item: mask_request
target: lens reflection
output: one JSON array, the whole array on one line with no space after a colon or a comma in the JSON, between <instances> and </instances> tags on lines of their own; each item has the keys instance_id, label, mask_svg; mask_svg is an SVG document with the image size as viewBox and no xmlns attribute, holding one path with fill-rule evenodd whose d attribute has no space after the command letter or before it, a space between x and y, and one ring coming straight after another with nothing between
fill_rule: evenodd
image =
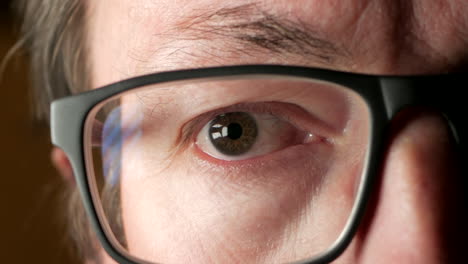
<instances>
[{"instance_id":1,"label":"lens reflection","mask_svg":"<svg viewBox=\"0 0 468 264\"><path fill-rule=\"evenodd\" d=\"M176 83L143 87L120 95L97 106L93 111L86 127L87 131L101 129L100 138L91 146L92 174L105 220L116 243L130 256L153 263L287 263L312 257L327 250L342 232L355 201L356 189L361 176L369 137L369 113L363 100L346 88L313 80L252 78L233 80L209 80L193 83Z\"/></svg>"}]
</instances>

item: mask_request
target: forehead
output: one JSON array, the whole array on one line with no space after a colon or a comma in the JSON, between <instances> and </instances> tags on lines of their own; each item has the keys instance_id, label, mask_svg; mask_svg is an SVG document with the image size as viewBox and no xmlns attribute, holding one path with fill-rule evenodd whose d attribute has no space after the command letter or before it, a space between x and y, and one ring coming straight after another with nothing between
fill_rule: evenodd
<instances>
[{"instance_id":1,"label":"forehead","mask_svg":"<svg viewBox=\"0 0 468 264\"><path fill-rule=\"evenodd\" d=\"M233 64L264 63L292 64L321 67L347 71L386 74L405 74L447 71L467 61L468 23L468 2L461 0L443 1L435 0L415 1L357 0L332 0L328 1L306 0L221 1L217 0L102 0L89 3L88 38L93 86L98 87L112 82L146 73L174 69Z\"/></svg>"}]
</instances>

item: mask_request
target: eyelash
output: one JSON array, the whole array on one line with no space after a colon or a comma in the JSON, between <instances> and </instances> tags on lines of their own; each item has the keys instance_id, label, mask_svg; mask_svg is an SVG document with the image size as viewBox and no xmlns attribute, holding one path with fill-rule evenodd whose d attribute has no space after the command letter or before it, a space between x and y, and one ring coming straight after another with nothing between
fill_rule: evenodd
<instances>
[{"instance_id":1,"label":"eyelash","mask_svg":"<svg viewBox=\"0 0 468 264\"><path fill-rule=\"evenodd\" d=\"M271 105L275 105L279 103L273 102L257 102L255 103L241 103L226 107L210 111L210 112L202 114L198 116L184 124L181 130L180 137L183 143L188 143L187 140L194 140L196 136L201 130L205 124L209 122L219 115L230 112L234 112L238 111L261 114L280 115L278 117L290 123L290 119L288 115L281 114ZM291 124L295 125L294 123Z\"/></svg>"},{"instance_id":2,"label":"eyelash","mask_svg":"<svg viewBox=\"0 0 468 264\"><path fill-rule=\"evenodd\" d=\"M299 124L298 117L292 115L307 115L309 119L312 119L309 114L303 109L293 104L281 102L255 102L253 103L241 103L218 109L202 114L189 121L183 125L177 141L178 143L178 150L185 150L189 147L196 144L195 143L197 136L205 125L219 115L230 112L236 112L236 111L253 113L258 114L269 114L289 123L294 126L299 130L311 133L315 137L315 141L326 141L326 138L315 132L305 128L303 124ZM246 162L246 160L234 161L222 161L212 157L205 157L217 161L217 163L224 163L234 165L234 164ZM263 157L253 157L250 161L262 158ZM203 151L197 149L198 153Z\"/></svg>"}]
</instances>

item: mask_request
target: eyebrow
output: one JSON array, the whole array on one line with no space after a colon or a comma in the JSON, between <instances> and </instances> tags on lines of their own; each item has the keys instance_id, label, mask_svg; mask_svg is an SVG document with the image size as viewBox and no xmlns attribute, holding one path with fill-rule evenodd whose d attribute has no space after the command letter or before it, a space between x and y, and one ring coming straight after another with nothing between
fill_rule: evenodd
<instances>
[{"instance_id":1,"label":"eyebrow","mask_svg":"<svg viewBox=\"0 0 468 264\"><path fill-rule=\"evenodd\" d=\"M295 21L279 15L272 14L262 9L257 4L248 4L227 8L223 8L213 11L203 11L195 16L185 17L176 25L176 40L192 40L196 41L204 40L208 41L219 40L228 41L229 45L223 49L234 49L239 52L248 53L253 50L262 52L266 54L295 55L306 57L312 57L316 60L321 63L333 65L337 60L348 56L349 52L343 48L326 39L318 30L314 30L311 25L306 25L299 21Z\"/></svg>"}]
</instances>

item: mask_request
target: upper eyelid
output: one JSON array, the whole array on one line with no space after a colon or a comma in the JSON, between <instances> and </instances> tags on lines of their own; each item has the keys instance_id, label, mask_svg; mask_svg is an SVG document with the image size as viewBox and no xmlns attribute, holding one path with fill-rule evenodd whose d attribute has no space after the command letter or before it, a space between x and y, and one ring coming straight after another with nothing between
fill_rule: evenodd
<instances>
[{"instance_id":1,"label":"upper eyelid","mask_svg":"<svg viewBox=\"0 0 468 264\"><path fill-rule=\"evenodd\" d=\"M218 115L228 112L238 111L264 113L274 115L279 115L280 118L303 130L324 138L328 138L339 135L332 128L326 125L326 123L319 120L312 114L301 108L302 115L307 115L307 117L302 116L291 117L292 111L286 111L285 109L286 114L282 114L277 110L279 104L286 106L287 105L291 107L293 104L285 102L253 102L251 103L240 103L206 112L190 120L183 125L174 144L177 153L178 152L186 147L190 145L190 141L196 133L198 133L205 124L213 119ZM303 120L303 124L297 124ZM293 120L295 119L302 119L300 120ZM298 108L300 106L294 106Z\"/></svg>"}]
</instances>

